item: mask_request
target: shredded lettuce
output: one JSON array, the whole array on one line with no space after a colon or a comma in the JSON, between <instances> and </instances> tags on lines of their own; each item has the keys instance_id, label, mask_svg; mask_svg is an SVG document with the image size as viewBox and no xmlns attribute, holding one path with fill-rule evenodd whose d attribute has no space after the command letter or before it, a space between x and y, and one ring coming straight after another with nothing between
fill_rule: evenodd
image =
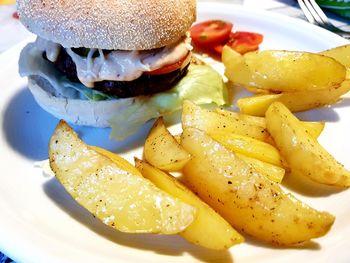
<instances>
[{"instance_id":1,"label":"shredded lettuce","mask_svg":"<svg viewBox=\"0 0 350 263\"><path fill-rule=\"evenodd\" d=\"M188 73L175 87L168 91L154 95L148 100L138 103L133 104L129 109L125 110L125 112L116 114L110 121L112 129L111 137L117 140L121 140L135 133L148 121L154 118L170 114L180 109L184 100L190 100L198 104L210 104L214 103L218 105L223 105L227 103L228 98L226 86L221 76L209 66L203 65L190 65Z\"/></svg>"}]
</instances>

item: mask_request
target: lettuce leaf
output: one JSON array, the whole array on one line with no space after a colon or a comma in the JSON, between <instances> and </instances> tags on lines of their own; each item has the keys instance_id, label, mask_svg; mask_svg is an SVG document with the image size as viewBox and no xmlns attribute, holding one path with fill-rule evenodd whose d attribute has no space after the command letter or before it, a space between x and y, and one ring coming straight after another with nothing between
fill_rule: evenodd
<instances>
[{"instance_id":1,"label":"lettuce leaf","mask_svg":"<svg viewBox=\"0 0 350 263\"><path fill-rule=\"evenodd\" d=\"M157 94L154 95L147 100L134 104L122 113L119 113L110 120L110 122L112 129L111 137L117 140L122 140L138 131L147 121L160 116L168 115L180 109L184 100L190 100L198 104L210 104L214 103L219 106L227 103L228 98L228 94L226 86L220 74L209 66L203 65L190 65L187 75L173 88L168 91Z\"/></svg>"}]
</instances>

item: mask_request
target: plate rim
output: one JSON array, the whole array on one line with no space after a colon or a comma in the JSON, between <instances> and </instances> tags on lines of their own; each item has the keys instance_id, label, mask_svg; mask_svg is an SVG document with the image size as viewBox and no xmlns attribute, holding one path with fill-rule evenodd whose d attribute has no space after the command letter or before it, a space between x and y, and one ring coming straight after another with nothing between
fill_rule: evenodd
<instances>
[{"instance_id":1,"label":"plate rim","mask_svg":"<svg viewBox=\"0 0 350 263\"><path fill-rule=\"evenodd\" d=\"M198 2L198 9L211 7L216 9L220 7L223 8L226 6L232 8L232 4L239 10L253 14L260 15L265 15L271 18L282 19L285 21L292 21L298 25L302 25L303 29L308 28L311 30L317 30L318 33L325 35L329 37L335 37L339 39L339 41L345 44L350 42L331 32L324 29L311 24L303 20L266 10L250 9L246 7L237 5L230 3L220 3L213 1L209 1L207 2ZM2 245L7 242L2 242L0 237L0 251L6 255L14 260L16 259L19 262L27 262L28 258L26 255L33 256L28 247L24 256L21 250L21 253L15 253L17 252L15 248L7 248L7 245ZM2 53L0 56L0 65L10 56L14 53L19 52L22 47L28 42L28 39L32 39L34 37L30 37ZM42 254L40 258L42 261L50 258ZM15 238L11 235L11 243L15 243L16 238L20 238L20 236ZM34 260L39 259L37 257L33 260L34 259L29 259L30 262L38 262ZM3 120L3 116L1 113L0 120ZM0 225L0 229L7 228ZM22 254L19 257L18 254Z\"/></svg>"}]
</instances>

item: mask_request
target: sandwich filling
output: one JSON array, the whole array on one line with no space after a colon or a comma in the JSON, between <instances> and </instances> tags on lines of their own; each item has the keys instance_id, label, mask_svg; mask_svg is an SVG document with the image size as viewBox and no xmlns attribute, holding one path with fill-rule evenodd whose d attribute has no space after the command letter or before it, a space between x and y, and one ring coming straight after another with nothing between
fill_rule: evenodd
<instances>
[{"instance_id":1,"label":"sandwich filling","mask_svg":"<svg viewBox=\"0 0 350 263\"><path fill-rule=\"evenodd\" d=\"M78 48L64 48L60 45L38 37L35 43L37 49L43 52L44 58L53 63L57 69L67 77L70 81L82 83L86 87L95 89L109 95L123 98L141 95L147 95L168 90L180 80L186 74L191 58L191 52L190 38L186 37L171 45L161 48L150 50L133 51Z\"/></svg>"},{"instance_id":2,"label":"sandwich filling","mask_svg":"<svg viewBox=\"0 0 350 263\"><path fill-rule=\"evenodd\" d=\"M75 75L75 81L68 79L68 74L72 74L73 70L69 70L69 68L76 70L74 62L63 48L52 43L46 46L48 52L38 48L37 43L30 43L25 46L20 55L19 64L19 72L21 76L29 78L29 87L39 105L54 116L65 119L73 123L84 125L95 126L98 121L98 127L112 127L112 137L120 140L134 133L142 127L145 122L156 117L170 114L180 109L184 100L190 100L197 104L207 104L214 103L220 106L228 102L226 86L220 74L208 65L192 63L184 68L172 70L183 62L176 63L175 67L171 65L152 71L145 71L137 80L127 81L113 81L107 80L94 82L94 88L89 88L82 84ZM146 92L152 90L150 84L153 80L158 78L165 81L163 87L168 88L163 92L158 92L154 88L152 96L132 96L128 99L120 99L97 90L102 84L111 85L111 90L132 94L142 91ZM85 49L76 49L74 52L86 57ZM58 67L59 63L64 66L67 74L63 73ZM169 85L169 76L173 76L172 81L179 81L173 85ZM162 86L155 81L153 85L157 87ZM185 78L177 79L182 74L186 74ZM120 85L118 90L113 85ZM104 49L102 53L107 53ZM93 53L92 57L97 56Z\"/></svg>"}]
</instances>

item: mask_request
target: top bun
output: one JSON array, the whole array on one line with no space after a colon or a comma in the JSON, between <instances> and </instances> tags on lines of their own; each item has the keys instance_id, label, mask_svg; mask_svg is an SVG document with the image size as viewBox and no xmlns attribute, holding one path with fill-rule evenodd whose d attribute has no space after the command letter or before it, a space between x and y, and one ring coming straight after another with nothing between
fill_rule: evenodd
<instances>
[{"instance_id":1,"label":"top bun","mask_svg":"<svg viewBox=\"0 0 350 263\"><path fill-rule=\"evenodd\" d=\"M21 22L26 26L28 30L43 38L60 44L65 47L81 47L120 50L144 50L162 47L175 42L183 36L195 20L196 16L196 0L78 0L17 0L17 9Z\"/></svg>"}]
</instances>

